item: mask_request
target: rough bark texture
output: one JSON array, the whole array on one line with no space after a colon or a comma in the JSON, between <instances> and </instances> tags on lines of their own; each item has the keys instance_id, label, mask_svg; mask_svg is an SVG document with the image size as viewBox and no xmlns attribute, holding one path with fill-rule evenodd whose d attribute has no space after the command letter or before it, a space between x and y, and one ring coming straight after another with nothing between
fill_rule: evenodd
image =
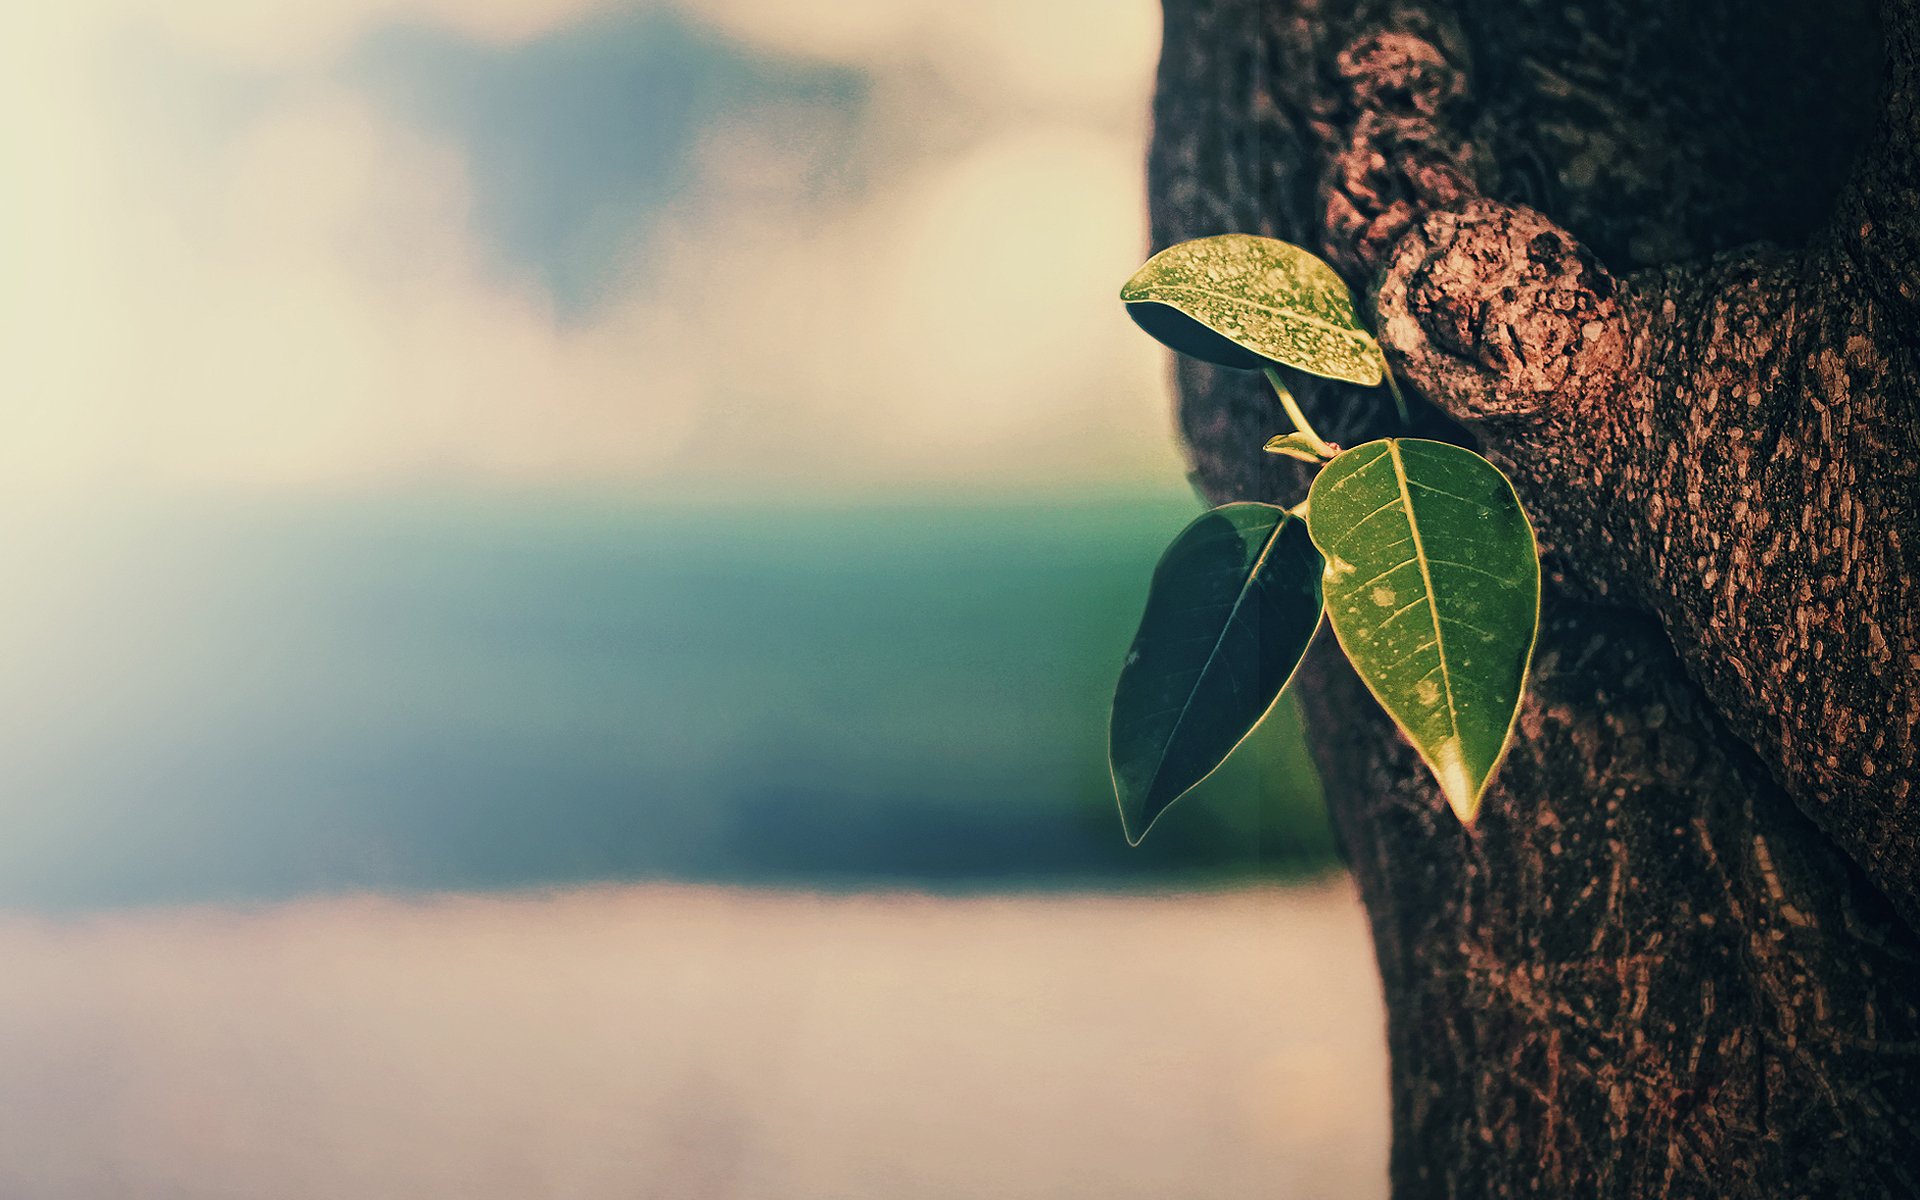
<instances>
[{"instance_id":1,"label":"rough bark texture","mask_svg":"<svg viewBox=\"0 0 1920 1200\"><path fill-rule=\"evenodd\" d=\"M1151 169L1155 245L1236 229L1279 236L1325 253L1373 307L1392 365L1419 395L1418 432L1476 444L1512 474L1543 538L1548 574L1541 638L1517 740L1473 832L1455 823L1415 757L1324 638L1297 682L1344 848L1368 905L1390 1015L1397 1196L1920 1196L1920 234L1920 14L1915 1L1452 0L1168 0ZM1182 424L1200 479L1215 498L1299 499L1302 469L1259 449L1285 422L1256 376L1181 363ZM1393 431L1382 399L1331 383L1302 390L1321 431L1347 443Z\"/></svg>"}]
</instances>

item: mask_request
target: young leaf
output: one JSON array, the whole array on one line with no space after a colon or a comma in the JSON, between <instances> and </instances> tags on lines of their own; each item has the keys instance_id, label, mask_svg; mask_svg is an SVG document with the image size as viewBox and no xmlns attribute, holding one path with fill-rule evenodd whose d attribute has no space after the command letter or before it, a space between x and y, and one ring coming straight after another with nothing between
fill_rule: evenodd
<instances>
[{"instance_id":1,"label":"young leaf","mask_svg":"<svg viewBox=\"0 0 1920 1200\"><path fill-rule=\"evenodd\" d=\"M1275 436L1265 443L1263 448L1266 452L1284 455L1312 463L1320 463L1328 460L1318 448L1321 443L1307 435L1297 432Z\"/></svg>"},{"instance_id":2,"label":"young leaf","mask_svg":"<svg viewBox=\"0 0 1920 1200\"><path fill-rule=\"evenodd\" d=\"M1181 242L1150 258L1121 290L1121 297L1136 324L1175 351L1228 367L1255 369L1277 362L1313 374L1367 386L1380 384L1386 369L1378 343L1359 322L1348 288L1326 263L1305 250L1280 240L1241 234L1230 234Z\"/></svg>"},{"instance_id":3,"label":"young leaf","mask_svg":"<svg viewBox=\"0 0 1920 1200\"><path fill-rule=\"evenodd\" d=\"M1214 509L1194 521L1172 543L1156 567L1144 615L1116 688L1110 727L1110 759L1123 825L1130 843L1136 844L1165 808L1211 773L1259 722L1290 678L1320 618L1322 564L1302 520L1275 506L1239 502Z\"/></svg>"},{"instance_id":4,"label":"young leaf","mask_svg":"<svg viewBox=\"0 0 1920 1200\"><path fill-rule=\"evenodd\" d=\"M1538 625L1540 574L1533 531L1506 476L1483 458L1457 446L1417 439L1385 439L1348 449L1321 471L1310 489L1307 525L1326 562L1324 587L1330 623L1357 672L1431 768L1461 822L1473 823L1487 782L1506 750L1522 694Z\"/></svg>"}]
</instances>

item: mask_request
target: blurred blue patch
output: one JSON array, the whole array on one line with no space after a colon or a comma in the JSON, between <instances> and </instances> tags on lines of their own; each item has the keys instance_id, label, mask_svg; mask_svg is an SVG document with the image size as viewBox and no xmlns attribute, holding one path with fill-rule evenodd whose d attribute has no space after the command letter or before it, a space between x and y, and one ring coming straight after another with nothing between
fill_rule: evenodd
<instances>
[{"instance_id":1,"label":"blurred blue patch","mask_svg":"<svg viewBox=\"0 0 1920 1200\"><path fill-rule=\"evenodd\" d=\"M454 137L468 150L476 193L475 219L504 271L531 275L549 289L563 317L582 317L621 284L621 250L688 187L700 137L723 118L796 108L829 140L851 141L865 95L866 79L856 72L763 56L670 13L646 12L592 20L519 45L495 47L440 29L414 25L389 28L367 38L347 59L346 78L369 89L400 116L437 135ZM795 179L796 194L820 185L819 179ZM840 152L826 161L844 165L849 156Z\"/></svg>"},{"instance_id":2,"label":"blurred blue patch","mask_svg":"<svg viewBox=\"0 0 1920 1200\"><path fill-rule=\"evenodd\" d=\"M227 504L156 504L44 525L62 532L10 547L9 615L0 636L0 909L258 898L352 889L491 888L639 878L950 888L1119 885L1321 867L1332 843L1297 727L1285 709L1134 850L1122 838L1104 753L1108 701L1160 546L1191 516L1191 500L1170 488L1156 495L848 508L792 502L649 506L578 494L400 495Z\"/></svg>"}]
</instances>

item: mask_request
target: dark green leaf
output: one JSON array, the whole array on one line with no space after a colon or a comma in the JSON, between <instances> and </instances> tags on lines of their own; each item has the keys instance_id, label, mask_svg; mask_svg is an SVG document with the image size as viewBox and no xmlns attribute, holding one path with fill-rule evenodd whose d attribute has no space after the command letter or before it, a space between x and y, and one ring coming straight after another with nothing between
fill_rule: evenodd
<instances>
[{"instance_id":1,"label":"dark green leaf","mask_svg":"<svg viewBox=\"0 0 1920 1200\"><path fill-rule=\"evenodd\" d=\"M1216 768L1270 708L1292 674L1319 620L1322 565L1302 520L1275 506L1240 502L1205 513L1176 538L1156 568L1143 619L1119 679L1110 724L1111 765L1125 832L1135 845L1163 811Z\"/></svg>"},{"instance_id":2,"label":"dark green leaf","mask_svg":"<svg viewBox=\"0 0 1920 1200\"><path fill-rule=\"evenodd\" d=\"M1485 786L1505 752L1522 696L1538 623L1540 580L1537 550L1531 527L1506 476L1483 458L1457 446L1417 439L1387 439L1359 445L1335 458L1317 477L1310 491L1307 525L1326 562L1324 585L1329 621L1358 673L1432 769L1453 810L1465 824L1475 820Z\"/></svg>"}]
</instances>

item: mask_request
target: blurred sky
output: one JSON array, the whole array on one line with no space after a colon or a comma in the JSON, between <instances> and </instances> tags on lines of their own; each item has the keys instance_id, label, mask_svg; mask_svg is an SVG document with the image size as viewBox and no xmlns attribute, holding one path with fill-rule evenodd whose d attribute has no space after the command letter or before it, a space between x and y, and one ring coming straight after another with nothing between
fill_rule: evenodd
<instances>
[{"instance_id":1,"label":"blurred sky","mask_svg":"<svg viewBox=\"0 0 1920 1200\"><path fill-rule=\"evenodd\" d=\"M1126 322L1113 293L1142 256L1144 126L1159 28L1153 0L636 0L69 0L0 10L0 491L38 498L121 492L351 491L425 480L544 485L585 481L672 490L983 491L1178 477L1158 351Z\"/></svg>"},{"instance_id":2,"label":"blurred sky","mask_svg":"<svg viewBox=\"0 0 1920 1200\"><path fill-rule=\"evenodd\" d=\"M1139 852L1121 842L1103 750L1110 691L1159 548L1196 512L1171 431L1161 351L1127 321L1115 293L1145 252L1143 163L1158 27L1154 0L105 0L0 6L0 522L0 909L639 878L999 882L1326 860L1329 841L1297 735L1278 727Z\"/></svg>"}]
</instances>

